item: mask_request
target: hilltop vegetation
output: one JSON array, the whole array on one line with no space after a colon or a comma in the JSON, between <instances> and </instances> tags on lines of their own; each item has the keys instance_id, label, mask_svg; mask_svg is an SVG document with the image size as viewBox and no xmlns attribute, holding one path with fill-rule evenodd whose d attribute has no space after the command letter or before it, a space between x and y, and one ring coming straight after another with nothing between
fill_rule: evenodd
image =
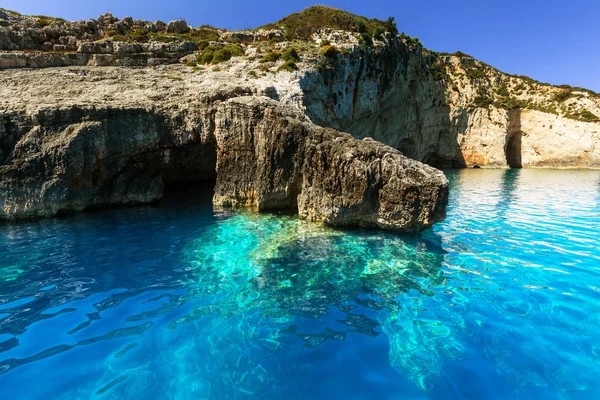
<instances>
[{"instance_id":1,"label":"hilltop vegetation","mask_svg":"<svg viewBox=\"0 0 600 400\"><path fill-rule=\"evenodd\" d=\"M398 33L394 17L391 17L386 21L375 19L370 19L331 7L321 6L312 6L300 12L292 14L274 23L257 28L258 29L284 29L286 40L310 40L313 34L325 28L354 32L372 37L379 37L386 32L390 32L393 36Z\"/></svg>"},{"instance_id":2,"label":"hilltop vegetation","mask_svg":"<svg viewBox=\"0 0 600 400\"><path fill-rule=\"evenodd\" d=\"M433 80L443 84L454 104L467 107L486 108L494 107L508 110L527 108L564 116L568 118L587 122L600 120L600 96L591 90L564 85L554 86L523 76L506 74L461 52L450 54L431 51L424 48L418 38L399 33L393 16L386 20L372 19L327 6L314 6L253 30L229 31L206 25L191 27L184 19L170 22L135 20L131 17L119 18L107 13L94 20L68 22L63 19L45 16L25 16L13 11L0 9L0 50L39 51L49 53L83 53L82 64L88 63L85 54L113 54L113 58L106 58L108 65L120 65L121 57L126 65L149 65L151 58L153 63L171 63L179 61L197 70L201 67L225 63L236 57L257 63L248 73L252 77L283 71L293 72L300 69L313 67L322 74L325 83L331 73L346 66L349 59L358 58L366 60L364 71L369 79L379 77L389 82L398 65L398 44L403 43L411 57L423 57L423 66L429 69L429 75ZM141 56L133 61L130 54Z\"/></svg>"}]
</instances>

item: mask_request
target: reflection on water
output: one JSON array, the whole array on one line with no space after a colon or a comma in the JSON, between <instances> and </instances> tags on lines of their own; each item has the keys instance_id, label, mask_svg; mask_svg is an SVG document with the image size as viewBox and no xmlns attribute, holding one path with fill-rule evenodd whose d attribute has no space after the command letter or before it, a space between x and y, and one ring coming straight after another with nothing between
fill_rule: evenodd
<instances>
[{"instance_id":1,"label":"reflection on water","mask_svg":"<svg viewBox=\"0 0 600 400\"><path fill-rule=\"evenodd\" d=\"M340 231L301 221L289 216L213 211L208 205L210 192L195 192L183 207L178 195L159 206L98 212L0 227L0 398L461 398L587 398L598 392L599 348L600 262L600 173L592 171L464 170L448 172L451 194L447 220L431 230L410 237L366 230Z\"/></svg>"}]
</instances>

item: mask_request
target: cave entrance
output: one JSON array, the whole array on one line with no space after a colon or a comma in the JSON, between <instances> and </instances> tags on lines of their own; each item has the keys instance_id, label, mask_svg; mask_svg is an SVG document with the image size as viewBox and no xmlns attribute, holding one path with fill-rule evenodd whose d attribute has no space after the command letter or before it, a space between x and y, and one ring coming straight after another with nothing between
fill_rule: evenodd
<instances>
[{"instance_id":1,"label":"cave entrance","mask_svg":"<svg viewBox=\"0 0 600 400\"><path fill-rule=\"evenodd\" d=\"M171 205L190 206L195 204L212 205L212 199L216 182L216 150L214 146L198 145L190 145L177 148L170 149L168 164L163 171L164 183L164 189L163 196L159 202L163 205Z\"/></svg>"},{"instance_id":2,"label":"cave entrance","mask_svg":"<svg viewBox=\"0 0 600 400\"><path fill-rule=\"evenodd\" d=\"M427 164L435 168L442 169L455 169L464 168L466 165L458 160L450 159L442 157L436 153L428 153L423 159L423 163Z\"/></svg>"},{"instance_id":3,"label":"cave entrance","mask_svg":"<svg viewBox=\"0 0 600 400\"><path fill-rule=\"evenodd\" d=\"M506 161L510 168L522 168L522 136L523 136L521 131L518 131L511 134L508 139L506 149Z\"/></svg>"}]
</instances>

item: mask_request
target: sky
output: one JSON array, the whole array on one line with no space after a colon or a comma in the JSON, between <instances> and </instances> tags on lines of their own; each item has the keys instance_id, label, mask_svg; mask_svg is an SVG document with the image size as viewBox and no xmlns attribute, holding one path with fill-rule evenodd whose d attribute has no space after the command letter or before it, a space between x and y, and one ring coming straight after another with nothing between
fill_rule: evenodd
<instances>
[{"instance_id":1,"label":"sky","mask_svg":"<svg viewBox=\"0 0 600 400\"><path fill-rule=\"evenodd\" d=\"M371 18L385 19L394 15L400 32L419 37L426 48L441 52L462 51L505 72L526 75L543 82L584 87L600 92L600 0L408 0L312 0L250 0L169 0L0 0L0 7L31 15L47 15L72 20L94 18L107 11L118 17L131 16L135 19L165 20L184 18L193 26L208 24L222 28L233 29L254 28L271 22L315 4L327 5Z\"/></svg>"}]
</instances>

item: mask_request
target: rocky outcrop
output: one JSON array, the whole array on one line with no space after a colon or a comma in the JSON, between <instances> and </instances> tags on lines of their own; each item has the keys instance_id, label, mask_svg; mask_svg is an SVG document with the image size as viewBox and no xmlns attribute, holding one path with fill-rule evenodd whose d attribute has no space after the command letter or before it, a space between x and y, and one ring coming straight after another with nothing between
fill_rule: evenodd
<instances>
[{"instance_id":1,"label":"rocky outcrop","mask_svg":"<svg viewBox=\"0 0 600 400\"><path fill-rule=\"evenodd\" d=\"M252 97L227 101L227 106L219 109L216 115L217 177L214 202L219 205L234 206L253 206L261 210L284 209L297 209L301 217L337 226L361 226L414 231L430 226L434 222L444 218L447 199L447 185L442 172L407 158L397 151L372 140L359 141L346 134L304 122L302 113L292 108L274 107L267 108L257 107L258 99Z\"/></svg>"},{"instance_id":2,"label":"rocky outcrop","mask_svg":"<svg viewBox=\"0 0 600 400\"><path fill-rule=\"evenodd\" d=\"M167 183L216 179L214 203L221 206L250 207L260 210L288 210L298 212L301 217L337 226L365 226L413 232L427 227L443 218L448 194L447 180L440 171L404 157L399 151L372 140L360 141L349 135L313 125L299 109L253 93L254 88L211 79L170 80L150 71L118 69L95 71L87 67L70 71L54 70L54 77L40 70L48 79L44 83L26 71L13 72L9 82L31 82L21 97L0 114L0 205L0 219L48 216L108 205L146 203L160 198ZM49 82L58 86L68 81L63 93L42 94ZM181 73L186 67L178 67L166 72Z\"/></svg>"},{"instance_id":3,"label":"rocky outcrop","mask_svg":"<svg viewBox=\"0 0 600 400\"><path fill-rule=\"evenodd\" d=\"M553 86L502 73L465 55L442 55L428 52L418 45L407 40L376 42L372 48L359 47L351 40L335 32L325 32L314 40L336 43L337 48L344 49L327 58L320 68L304 74L300 82L307 115L317 124L349 132L358 138L371 137L400 150L409 157L440 167L487 167L498 168L521 167L600 168L600 96L583 89ZM516 157L520 162L508 162ZM515 138L522 138L518 145Z\"/></svg>"},{"instance_id":4,"label":"rocky outcrop","mask_svg":"<svg viewBox=\"0 0 600 400\"><path fill-rule=\"evenodd\" d=\"M165 24L104 15L95 20L73 22L17 15L1 11L0 20L0 68L5 69L0 76L0 219L53 215L102 205L151 202L161 197L166 183L215 178L215 205L297 211L302 217L339 226L361 225L409 231L425 228L443 217L448 185L440 172L417 161L440 167L553 167L600 168L600 96L586 89L553 86L502 73L463 54L448 55L427 51L415 39L381 30L395 28L393 21L367 21L377 34L369 36L359 17L343 14L334 24L360 23L344 30L304 24L299 13L282 25L275 24L255 31L226 32L206 26L191 28L182 20ZM314 22L324 25L318 9L306 14L319 17Z\"/></svg>"}]
</instances>

